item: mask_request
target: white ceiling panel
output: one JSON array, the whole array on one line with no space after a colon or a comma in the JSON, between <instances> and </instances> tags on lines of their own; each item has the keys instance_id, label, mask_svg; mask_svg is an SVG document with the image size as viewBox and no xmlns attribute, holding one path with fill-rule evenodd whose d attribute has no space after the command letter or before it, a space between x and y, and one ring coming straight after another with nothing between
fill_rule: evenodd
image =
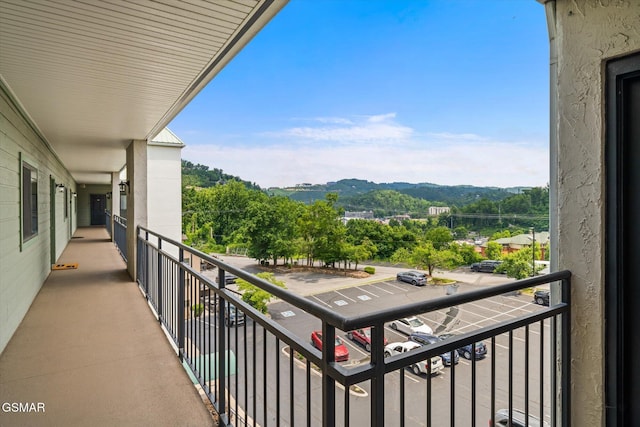
<instances>
[{"instance_id":1,"label":"white ceiling panel","mask_svg":"<svg viewBox=\"0 0 640 427\"><path fill-rule=\"evenodd\" d=\"M80 184L108 183L112 172L119 171L125 164L125 150L132 139L151 139L182 109L285 4L286 0L23 0L0 0L0 76L47 142Z\"/></svg>"}]
</instances>

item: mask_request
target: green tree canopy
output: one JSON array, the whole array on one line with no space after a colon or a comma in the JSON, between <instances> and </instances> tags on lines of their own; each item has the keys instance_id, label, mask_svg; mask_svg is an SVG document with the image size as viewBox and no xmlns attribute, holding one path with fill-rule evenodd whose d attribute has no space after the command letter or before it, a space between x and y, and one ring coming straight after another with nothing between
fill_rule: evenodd
<instances>
[{"instance_id":1,"label":"green tree canopy","mask_svg":"<svg viewBox=\"0 0 640 427\"><path fill-rule=\"evenodd\" d=\"M237 279L237 284L238 288L242 293L242 300L263 313L267 314L267 305L273 296L272 294L242 279ZM274 274L269 272L262 272L255 275L279 287L287 289L284 282L277 280Z\"/></svg>"}]
</instances>

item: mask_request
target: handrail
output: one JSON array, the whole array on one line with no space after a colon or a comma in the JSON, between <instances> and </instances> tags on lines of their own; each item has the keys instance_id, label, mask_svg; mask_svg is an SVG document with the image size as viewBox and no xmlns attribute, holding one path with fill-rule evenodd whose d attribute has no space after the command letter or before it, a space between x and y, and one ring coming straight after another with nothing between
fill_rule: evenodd
<instances>
[{"instance_id":1,"label":"handrail","mask_svg":"<svg viewBox=\"0 0 640 427\"><path fill-rule=\"evenodd\" d=\"M373 313L355 316L344 316L310 300L290 292L243 270L232 266L219 259L179 242L162 236L140 225L140 229L177 247L190 252L202 259L251 283L285 301L305 310L309 313L323 318L331 325L342 330L351 330L368 326L374 323L391 321L399 318L471 302L486 298L520 290L570 278L571 272L567 270L559 271L506 284L467 292L414 303L379 311Z\"/></svg>"},{"instance_id":2,"label":"handrail","mask_svg":"<svg viewBox=\"0 0 640 427\"><path fill-rule=\"evenodd\" d=\"M444 353L453 354L455 349L490 338L495 352L495 337L507 333L510 338L515 330L539 324L550 318L551 328L551 359L558 357L559 372L554 363L548 372L552 391L550 417L564 424L569 422L570 389L569 385L570 335L570 271L565 270L514 282L403 305L360 315L345 316L315 302L274 285L256 276L179 242L167 238L145 227L137 226L138 250L138 281L157 317L178 349L178 353L194 373L220 416L222 426L240 424L236 407L234 423L230 403L242 398L236 395L231 399L231 389L239 390L226 375L229 366L224 359L204 369L195 358L202 350L194 351L192 340L208 343L209 352L225 354L233 348L238 352L240 344L238 330L234 333L224 326L225 316L222 309L209 319L210 325L202 331L192 324L187 325L188 307L185 302L193 303L195 288L207 291L220 308L232 304L248 318L253 319L254 353L256 325L261 327L265 361L260 373L254 371L254 388L257 375L265 375L265 390L253 390L256 399L264 399L264 416L266 416L268 399L266 379L269 375L267 365L267 335L289 347L292 370L294 353L298 353L306 362L308 377L311 364L317 366L322 378L322 425L336 426L336 383L344 386L347 407L350 387L363 383L370 383L370 418L372 426L383 426L385 421L385 379L387 375ZM384 357L384 324L401 318L453 307L549 283L561 282L561 302L526 315L480 328L400 355ZM324 343L321 351L291 332L276 321L266 317L239 298L236 293L227 289L223 277L229 272L315 317L321 322ZM370 360L355 366L343 366L335 361L335 342L336 330L348 331L370 326L372 330ZM195 256L219 268L217 284L186 261L185 254ZM216 371L218 379L215 383L207 380L207 369ZM258 408L245 408L254 417L261 416ZM245 336L243 340L246 351L247 328L243 328ZM544 408L540 405L539 416L543 417ZM278 391L280 374L276 371ZM541 387L539 399L544 400ZM293 371L290 381L293 390ZM541 364L539 374L544 374ZM294 417L293 405L290 416ZM492 403L496 395L492 392Z\"/></svg>"}]
</instances>

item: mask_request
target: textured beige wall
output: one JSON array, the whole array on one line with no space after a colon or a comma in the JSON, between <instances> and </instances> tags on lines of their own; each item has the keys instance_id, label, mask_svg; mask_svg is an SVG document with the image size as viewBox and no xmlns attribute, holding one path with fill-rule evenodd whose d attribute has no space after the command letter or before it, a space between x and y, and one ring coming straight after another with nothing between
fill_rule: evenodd
<instances>
[{"instance_id":1,"label":"textured beige wall","mask_svg":"<svg viewBox=\"0 0 640 427\"><path fill-rule=\"evenodd\" d=\"M552 118L552 126L556 126L559 146L556 158L557 169L558 249L558 269L570 269L573 273L572 288L572 424L576 426L604 426L604 336L603 331L604 305L604 178L604 68L606 60L640 50L640 0L557 0L556 5L556 37L558 57L557 116Z\"/></svg>"}]
</instances>

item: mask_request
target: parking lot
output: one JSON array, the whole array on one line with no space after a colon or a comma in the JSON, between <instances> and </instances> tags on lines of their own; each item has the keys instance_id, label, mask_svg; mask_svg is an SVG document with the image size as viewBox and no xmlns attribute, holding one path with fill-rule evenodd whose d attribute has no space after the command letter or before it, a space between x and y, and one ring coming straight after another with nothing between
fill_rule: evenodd
<instances>
[{"instance_id":1,"label":"parking lot","mask_svg":"<svg viewBox=\"0 0 640 427\"><path fill-rule=\"evenodd\" d=\"M493 342L487 342L487 357L474 363L461 357L455 368L448 367L438 375L428 378L424 375L416 375L407 370L403 375L404 381L392 373L387 375L385 401L393 402L399 399L401 384L404 384L405 404L412 409L412 419L424 420L425 416L424 395L431 389L432 417L446 425L452 416L449 405L452 388L456 399L455 424L470 425L472 416L470 405L472 387L476 390L476 420L485 420L490 416L492 387L494 387L497 406L506 405L508 395L512 393L515 407L522 406L526 395L540 389L539 374L529 366L538 367L543 363L549 369L548 351L540 351L546 345L540 342L540 327L548 341L549 335L549 321L534 325L526 330L517 330L511 335L497 336ZM357 279L311 273L280 274L278 278L286 283L288 288L316 303L346 315L356 315L445 296L453 289L446 286L430 285L419 287L395 280L395 269L379 271L371 279ZM430 327L436 335L447 333L459 334L537 311L542 308L535 304L530 294L499 296L434 312L419 314L419 318ZM269 313L274 320L301 338L309 340L312 331L321 329L320 321L301 310L285 302L276 300L269 305ZM511 280L501 275L461 271L451 275L465 280L456 283L455 291L459 293ZM350 352L349 360L341 363L346 367L368 362L369 354L364 347L348 339L345 331L337 331ZM507 367L512 368L516 378L522 378L525 370L531 371L528 382L529 391L524 390L524 385L511 383L507 374ZM386 324L385 336L389 343L406 341L408 337ZM368 417L366 403L361 409L357 397L352 404L352 410L357 416ZM388 414L397 414L399 409L390 403ZM527 349L529 357L526 363L522 356ZM529 410L540 411L533 404ZM529 342L525 344L525 334L529 335ZM245 269L251 271L251 266L244 265ZM544 389L549 388L545 380ZM369 384L362 384L365 390Z\"/></svg>"},{"instance_id":2,"label":"parking lot","mask_svg":"<svg viewBox=\"0 0 640 427\"><path fill-rule=\"evenodd\" d=\"M446 296L447 292L446 286L433 286L415 287L409 284L392 280L387 280L306 296L310 300L346 315L361 314L406 304L421 300L425 300ZM434 334L451 333L457 334L464 333L505 320L511 319L541 309L534 304L531 295L498 296L487 300L450 308L444 311L436 311L416 316L433 329ZM273 303L268 307L272 318L298 335L303 337L322 327L319 321L301 310L281 301ZM368 353L361 346L346 339L346 330L340 333L352 355L350 359L353 363L359 358L368 357ZM385 336L389 342L403 341L407 340L407 336L391 328L388 323L385 328ZM476 288L475 286L462 283L457 285L457 293ZM507 349L505 345L496 342L497 347ZM515 340L523 340L519 336ZM464 360L460 363L469 363ZM538 333L532 330L533 334Z\"/></svg>"}]
</instances>

